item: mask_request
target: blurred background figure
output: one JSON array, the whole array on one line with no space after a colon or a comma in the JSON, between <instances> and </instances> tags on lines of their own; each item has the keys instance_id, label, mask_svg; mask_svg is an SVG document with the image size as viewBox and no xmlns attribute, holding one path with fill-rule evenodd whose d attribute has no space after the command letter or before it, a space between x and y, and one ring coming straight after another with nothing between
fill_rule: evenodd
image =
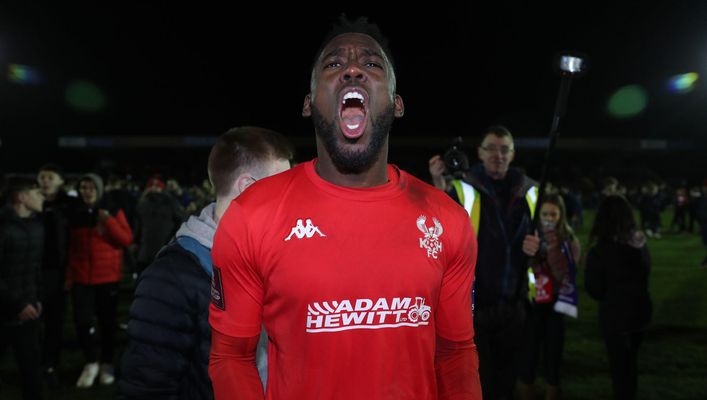
<instances>
[{"instance_id":1,"label":"blurred background figure","mask_svg":"<svg viewBox=\"0 0 707 400\"><path fill-rule=\"evenodd\" d=\"M689 211L689 193L683 182L675 191L672 202L674 207L674 211L670 229L678 233L683 232L687 229L687 218Z\"/></svg>"},{"instance_id":2,"label":"blurred background figure","mask_svg":"<svg viewBox=\"0 0 707 400\"><path fill-rule=\"evenodd\" d=\"M135 232L135 241L137 256L137 273L140 274L153 260L158 251L167 243L177 230L180 225L186 218L186 213L176 199L164 191L165 183L158 177L151 177L147 182L142 196L139 200L136 209Z\"/></svg>"},{"instance_id":3,"label":"blurred background figure","mask_svg":"<svg viewBox=\"0 0 707 400\"><path fill-rule=\"evenodd\" d=\"M123 210L118 208L107 209L103 197L103 180L97 174L89 173L82 176L78 182L79 199L73 202L69 208L69 248L66 287L71 288L77 337L86 362L76 384L79 389L91 387L99 374L101 384L112 384L114 380L113 360L115 347L116 317L121 270L124 249L132 242L132 233ZM96 331L95 322L96 318L100 327L101 354L97 354L95 346Z\"/></svg>"},{"instance_id":4,"label":"blurred background figure","mask_svg":"<svg viewBox=\"0 0 707 400\"><path fill-rule=\"evenodd\" d=\"M44 240L44 252L42 266L43 284L42 289L44 330L42 350L44 377L48 387L52 388L58 386L60 381L59 374L66 306L68 297L64 284L66 273L66 267L68 244L68 231L67 208L71 199L63 189L64 182L62 170L57 164L46 164L39 168L37 179L44 198L42 217L45 235Z\"/></svg>"},{"instance_id":5,"label":"blurred background figure","mask_svg":"<svg viewBox=\"0 0 707 400\"><path fill-rule=\"evenodd\" d=\"M23 399L42 399L42 392L40 341L40 328L39 319L42 313L41 292L41 269L44 235L42 222L37 216L42 210L44 198L37 184L32 178L13 177L8 179L3 195L6 199L5 204L0 210L0 356L8 346L12 348L20 375L22 393Z\"/></svg>"},{"instance_id":6,"label":"blurred background figure","mask_svg":"<svg viewBox=\"0 0 707 400\"><path fill-rule=\"evenodd\" d=\"M544 373L545 387L545 399L550 400L560 399L560 380L565 338L565 329L564 314L577 318L576 263L580 256L580 243L567 221L564 204L562 197L556 194L550 194L545 196L540 209L540 229L543 238L541 248L537 255L530 259L535 283L535 293L532 299L523 332L524 343L519 360L519 396L521 400L530 400L535 398L535 390L534 383L541 358Z\"/></svg>"},{"instance_id":7,"label":"blurred background figure","mask_svg":"<svg viewBox=\"0 0 707 400\"><path fill-rule=\"evenodd\" d=\"M702 193L700 200L696 209L696 214L699 221L700 227L700 233L702 241L707 249L707 179L704 179L703 185L701 189ZM703 267L707 267L707 254L700 265Z\"/></svg>"},{"instance_id":8,"label":"blurred background figure","mask_svg":"<svg viewBox=\"0 0 707 400\"><path fill-rule=\"evenodd\" d=\"M650 268L650 261L644 233L636 229L631 205L621 196L607 196L600 205L590 235L590 247L586 260L585 284L588 294L599 302L599 321L607 351L614 399L630 400L636 398L638 375L637 364L638 350L643 340L644 332L650 322L652 313L652 304L648 289Z\"/></svg>"},{"instance_id":9,"label":"blurred background figure","mask_svg":"<svg viewBox=\"0 0 707 400\"><path fill-rule=\"evenodd\" d=\"M649 238L661 239L661 227L660 214L663 207L662 203L663 201L659 193L659 186L655 183L650 181L641 187L641 193L638 206L641 220L641 227Z\"/></svg>"}]
</instances>

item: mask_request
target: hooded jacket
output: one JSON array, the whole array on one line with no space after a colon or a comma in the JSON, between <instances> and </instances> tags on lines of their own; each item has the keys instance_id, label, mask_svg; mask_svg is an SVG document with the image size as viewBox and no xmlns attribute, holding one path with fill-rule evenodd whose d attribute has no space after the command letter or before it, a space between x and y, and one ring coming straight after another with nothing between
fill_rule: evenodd
<instances>
[{"instance_id":1,"label":"hooded jacket","mask_svg":"<svg viewBox=\"0 0 707 400\"><path fill-rule=\"evenodd\" d=\"M208 374L208 364L211 341L211 328L208 322L208 310L211 299L211 288L212 262L210 253L217 224L214 220L215 202L203 209L198 217L192 216L180 226L173 241L161 250L154 261L140 276L135 293L135 299L130 309L128 328L129 343L122 360L122 375L119 387L120 399L213 399L213 392ZM264 376L263 366L266 342L261 335L258 352L259 373Z\"/></svg>"},{"instance_id":2,"label":"hooded jacket","mask_svg":"<svg viewBox=\"0 0 707 400\"><path fill-rule=\"evenodd\" d=\"M212 269L210 251L216 224L213 218L214 204L203 209L199 217L191 217L181 225L174 240L160 251L154 260L140 276L135 293L135 297L129 313L128 334L130 340L122 359L122 375L119 384L120 399L213 399L213 392L207 372L211 339L211 329L208 322L208 308L210 301L210 277Z\"/></svg>"}]
</instances>

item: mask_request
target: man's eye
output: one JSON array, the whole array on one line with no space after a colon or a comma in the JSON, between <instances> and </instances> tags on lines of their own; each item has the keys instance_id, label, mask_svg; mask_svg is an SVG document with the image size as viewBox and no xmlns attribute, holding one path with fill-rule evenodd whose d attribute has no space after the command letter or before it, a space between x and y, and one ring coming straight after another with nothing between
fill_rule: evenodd
<instances>
[{"instance_id":1,"label":"man's eye","mask_svg":"<svg viewBox=\"0 0 707 400\"><path fill-rule=\"evenodd\" d=\"M335 61L334 62L330 62L326 64L324 68L327 69L332 68L336 68L342 65L340 64L342 63Z\"/></svg>"},{"instance_id":2,"label":"man's eye","mask_svg":"<svg viewBox=\"0 0 707 400\"><path fill-rule=\"evenodd\" d=\"M382 65L375 62L368 62L365 64L367 67L378 68L382 69Z\"/></svg>"}]
</instances>

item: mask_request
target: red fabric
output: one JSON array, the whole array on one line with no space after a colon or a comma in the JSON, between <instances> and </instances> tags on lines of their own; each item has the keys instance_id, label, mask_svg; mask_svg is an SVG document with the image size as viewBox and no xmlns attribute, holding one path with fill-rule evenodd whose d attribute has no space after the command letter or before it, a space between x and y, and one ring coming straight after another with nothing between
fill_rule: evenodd
<instances>
[{"instance_id":1,"label":"red fabric","mask_svg":"<svg viewBox=\"0 0 707 400\"><path fill-rule=\"evenodd\" d=\"M209 376L212 382L215 399L222 400L262 400L264 396L262 384L256 366L256 351L259 335L247 338L239 338L225 335L213 329L211 340L211 350L209 360Z\"/></svg>"},{"instance_id":2,"label":"red fabric","mask_svg":"<svg viewBox=\"0 0 707 400\"><path fill-rule=\"evenodd\" d=\"M435 367L439 400L481 400L482 396L480 380L478 372L478 353L473 339L459 342L447 340L438 336L435 358Z\"/></svg>"},{"instance_id":3,"label":"red fabric","mask_svg":"<svg viewBox=\"0 0 707 400\"><path fill-rule=\"evenodd\" d=\"M153 177L148 180L145 187L148 188L155 186L160 188L164 188L165 186L165 182L160 179L156 177Z\"/></svg>"},{"instance_id":4,"label":"red fabric","mask_svg":"<svg viewBox=\"0 0 707 400\"><path fill-rule=\"evenodd\" d=\"M441 192L390 165L388 171L389 183L374 188L358 189L338 187L323 180L314 171L314 161L277 175L257 182L234 201L219 223L212 252L215 269L221 271L213 289L216 304L210 307L210 322L215 330L230 336L247 337L258 335L263 323L271 340L269 350L268 399L436 399L435 344L437 334L454 342L473 339L471 291L476 254L476 240L466 211Z\"/></svg>"},{"instance_id":5,"label":"red fabric","mask_svg":"<svg viewBox=\"0 0 707 400\"><path fill-rule=\"evenodd\" d=\"M103 222L94 227L79 227L70 229L67 274L67 280L77 283L90 285L121 281L121 268L123 260L123 249L132 242L132 232L127 222L125 215L120 209L115 216L110 216Z\"/></svg>"}]
</instances>

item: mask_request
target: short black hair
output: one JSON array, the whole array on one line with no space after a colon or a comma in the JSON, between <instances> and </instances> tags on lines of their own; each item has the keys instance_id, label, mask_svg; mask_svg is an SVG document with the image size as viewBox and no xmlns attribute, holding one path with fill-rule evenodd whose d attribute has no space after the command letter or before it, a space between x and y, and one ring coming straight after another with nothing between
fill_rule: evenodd
<instances>
[{"instance_id":1,"label":"short black hair","mask_svg":"<svg viewBox=\"0 0 707 400\"><path fill-rule=\"evenodd\" d=\"M2 196L7 204L13 204L17 202L17 195L23 192L38 188L38 184L36 180L31 178L20 176L13 176L8 178L4 187L2 191Z\"/></svg>"},{"instance_id":2,"label":"short black hair","mask_svg":"<svg viewBox=\"0 0 707 400\"><path fill-rule=\"evenodd\" d=\"M52 163L48 163L41 166L38 171L48 171L56 173L58 175L63 177L63 169L57 164Z\"/></svg>"},{"instance_id":3,"label":"short black hair","mask_svg":"<svg viewBox=\"0 0 707 400\"><path fill-rule=\"evenodd\" d=\"M212 148L208 160L208 173L210 181L217 195L226 196L230 191L234 181L245 168L258 168L260 163L265 163L272 159L281 159L292 160L294 153L293 148L287 139L280 133L264 128L249 126L232 128L220 137Z\"/></svg>"},{"instance_id":4,"label":"short black hair","mask_svg":"<svg viewBox=\"0 0 707 400\"><path fill-rule=\"evenodd\" d=\"M312 66L313 70L323 50L331 40L340 35L348 33L359 33L367 35L374 39L381 47L384 52L393 71L395 70L395 63L389 45L388 37L384 36L377 24L370 22L366 16L360 16L354 20L349 19L345 14L341 14L336 22L333 23L330 31L326 33L321 44L315 54Z\"/></svg>"},{"instance_id":5,"label":"short black hair","mask_svg":"<svg viewBox=\"0 0 707 400\"><path fill-rule=\"evenodd\" d=\"M485 130L483 134L479 143L480 147L483 143L484 139L488 136L491 135L495 136L499 138L508 137L513 141L513 137L509 129L504 126L500 125L492 125Z\"/></svg>"}]
</instances>

